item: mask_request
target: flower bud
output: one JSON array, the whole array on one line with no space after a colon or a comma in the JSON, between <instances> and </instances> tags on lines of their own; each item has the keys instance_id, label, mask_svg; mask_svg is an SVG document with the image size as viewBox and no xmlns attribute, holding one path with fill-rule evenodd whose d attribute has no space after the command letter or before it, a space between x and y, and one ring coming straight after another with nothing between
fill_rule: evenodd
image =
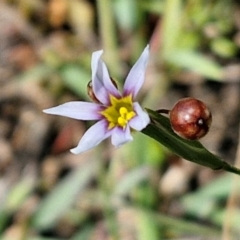
<instances>
[{"instance_id":1,"label":"flower bud","mask_svg":"<svg viewBox=\"0 0 240 240\"><path fill-rule=\"evenodd\" d=\"M87 91L88 95L92 101L96 103L100 103L98 99L96 97L93 91L92 82L92 80L88 82L87 87Z\"/></svg>"},{"instance_id":2,"label":"flower bud","mask_svg":"<svg viewBox=\"0 0 240 240\"><path fill-rule=\"evenodd\" d=\"M87 87L87 91L88 95L92 101L96 103L100 103L100 102L96 97L94 93L92 84L92 80L88 82ZM116 81L111 78L111 80L115 87L118 89Z\"/></svg>"},{"instance_id":3,"label":"flower bud","mask_svg":"<svg viewBox=\"0 0 240 240\"><path fill-rule=\"evenodd\" d=\"M208 107L201 101L194 98L183 98L177 102L169 113L170 121L173 131L178 135L186 139L195 140L200 138L206 135L209 130L212 120L212 116L210 111Z\"/></svg>"}]
</instances>

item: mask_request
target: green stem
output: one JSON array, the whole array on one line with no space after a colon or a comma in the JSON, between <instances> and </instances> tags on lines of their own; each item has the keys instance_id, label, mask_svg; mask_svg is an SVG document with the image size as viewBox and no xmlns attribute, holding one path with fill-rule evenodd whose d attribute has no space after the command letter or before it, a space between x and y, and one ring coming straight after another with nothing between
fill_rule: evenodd
<instances>
[{"instance_id":1,"label":"green stem","mask_svg":"<svg viewBox=\"0 0 240 240\"><path fill-rule=\"evenodd\" d=\"M99 26L102 43L104 50L106 50L104 57L109 67L113 72L116 77L121 77L121 71L119 55L117 51L116 30L113 14L112 0L98 0L97 2L97 6L99 18Z\"/></svg>"},{"instance_id":2,"label":"green stem","mask_svg":"<svg viewBox=\"0 0 240 240\"><path fill-rule=\"evenodd\" d=\"M225 162L223 162L223 166L222 169L229 172L234 173L238 175L240 175L240 169L237 168Z\"/></svg>"},{"instance_id":3,"label":"green stem","mask_svg":"<svg viewBox=\"0 0 240 240\"><path fill-rule=\"evenodd\" d=\"M108 176L106 167L104 166L104 162L102 158L101 160L102 163L99 170L98 182L99 184L99 189L101 189L104 196L104 201L102 206L103 216L104 214L104 219L106 223L106 226L110 235L111 239L115 240L119 240L118 224L117 219L116 212L114 208L111 203L111 191L112 191L109 187L107 179ZM99 156L101 156L101 154L99 151Z\"/></svg>"}]
</instances>

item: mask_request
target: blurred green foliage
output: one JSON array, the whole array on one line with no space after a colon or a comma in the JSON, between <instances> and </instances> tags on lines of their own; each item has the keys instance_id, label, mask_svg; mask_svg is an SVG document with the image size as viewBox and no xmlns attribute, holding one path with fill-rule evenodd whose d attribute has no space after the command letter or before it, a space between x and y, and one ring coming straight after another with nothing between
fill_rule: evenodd
<instances>
[{"instance_id":1,"label":"blurred green foliage","mask_svg":"<svg viewBox=\"0 0 240 240\"><path fill-rule=\"evenodd\" d=\"M91 53L97 49L104 48L106 54L104 56L112 76L122 82L130 66L124 64L122 56L132 65L146 44L150 43L153 55L156 59L156 64L163 72L164 76L163 83L156 82L159 91L165 83L171 81L179 73L183 71L195 72L205 79L223 82L223 74L224 68L221 63L237 56L239 50L231 35L236 31L233 18L234 2L226 0L215 1L199 0L139 0L109 0L85 1L93 12L92 19L85 23L82 9L84 1L71 1L71 9L69 1L63 1L68 10L67 23L70 27L69 36L65 38L67 47L67 56L59 52L57 48L50 49L46 48L42 54L38 65L16 77L22 81L39 81L57 102L65 92L70 91L78 98L87 100L86 85L91 78L90 63ZM104 158L103 149L98 148L76 169L63 178L48 192L43 195L31 216L20 226L25 230L21 240L53 240L68 239L72 240L91 239L104 239L95 237L100 229L109 233L110 237L105 239L123 239L125 233L133 239L146 240L174 239L184 237L202 238L206 237L219 239L221 226L224 218L225 203L229 195L230 183L230 176L226 175L214 181L210 185L201 188L192 193L181 196L179 200L188 218L183 216L167 216L161 208L161 203L164 197L159 190L159 181L167 159L170 154L168 150L140 133L136 133L133 142L116 150L108 161ZM31 194L38 188L40 180L31 185L31 180L22 179L9 193L8 197L0 207L0 239L8 240L7 229L11 220ZM47 1L16 1L2 1L12 6L22 13L29 23L35 25L31 17L41 9L47 8ZM64 238L55 234L51 239L51 235L62 223L63 227L66 221L73 230L73 236ZM37 30L41 32L48 28L45 38L50 31L58 31L58 27L49 27L49 22L42 17ZM84 38L88 28L93 32L93 43L84 42ZM233 228L239 234L238 224L240 213L236 211L236 219ZM122 53L120 49L123 44L134 46L129 48L130 52ZM156 99L149 99L148 106L155 106ZM150 19L157 19L153 26L148 26ZM112 13L107 15L104 9ZM207 224L194 223L203 221ZM78 206L78 200L83 204ZM212 227L207 227L210 221ZM73 9L79 12L79 16Z\"/></svg>"}]
</instances>

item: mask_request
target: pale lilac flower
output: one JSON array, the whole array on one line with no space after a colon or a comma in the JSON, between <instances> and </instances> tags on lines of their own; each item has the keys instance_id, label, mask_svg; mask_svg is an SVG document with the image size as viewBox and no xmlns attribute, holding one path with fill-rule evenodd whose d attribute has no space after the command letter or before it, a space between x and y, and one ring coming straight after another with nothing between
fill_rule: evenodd
<instances>
[{"instance_id":1,"label":"pale lilac flower","mask_svg":"<svg viewBox=\"0 0 240 240\"><path fill-rule=\"evenodd\" d=\"M149 57L149 46L147 46L127 76L123 89L123 93L121 94L112 81L110 77L106 66L101 57L103 50L97 51L92 54L92 59L91 63L92 71L92 90L98 102L96 103L75 101L66 103L49 109L44 110L45 113L64 116L80 120L98 120L98 122L88 129L81 139L77 147L72 149L71 152L75 154L79 154L92 148L99 144L103 140L111 136L111 141L113 145L117 147L132 140L131 130L135 130L140 131L148 125L150 121L148 114L142 109L138 102L133 102L144 81L147 62Z\"/></svg>"}]
</instances>

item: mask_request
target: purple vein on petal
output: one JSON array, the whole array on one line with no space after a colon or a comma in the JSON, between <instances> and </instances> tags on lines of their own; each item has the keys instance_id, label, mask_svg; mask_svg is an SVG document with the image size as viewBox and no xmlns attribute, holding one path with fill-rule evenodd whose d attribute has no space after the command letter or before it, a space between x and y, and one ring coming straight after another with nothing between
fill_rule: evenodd
<instances>
[{"instance_id":1,"label":"purple vein on petal","mask_svg":"<svg viewBox=\"0 0 240 240\"><path fill-rule=\"evenodd\" d=\"M123 90L124 96L131 94L132 94L133 98L135 98L143 84L145 77L146 68L149 57L149 45L146 46L146 47L139 58L130 71L126 79Z\"/></svg>"},{"instance_id":2,"label":"purple vein on petal","mask_svg":"<svg viewBox=\"0 0 240 240\"><path fill-rule=\"evenodd\" d=\"M64 104L51 108L43 110L44 113L50 114L63 116L75 119L82 120L98 120L102 118L102 116L98 113L103 109L101 105L94 103L86 102L74 101L72 102L64 103Z\"/></svg>"}]
</instances>

